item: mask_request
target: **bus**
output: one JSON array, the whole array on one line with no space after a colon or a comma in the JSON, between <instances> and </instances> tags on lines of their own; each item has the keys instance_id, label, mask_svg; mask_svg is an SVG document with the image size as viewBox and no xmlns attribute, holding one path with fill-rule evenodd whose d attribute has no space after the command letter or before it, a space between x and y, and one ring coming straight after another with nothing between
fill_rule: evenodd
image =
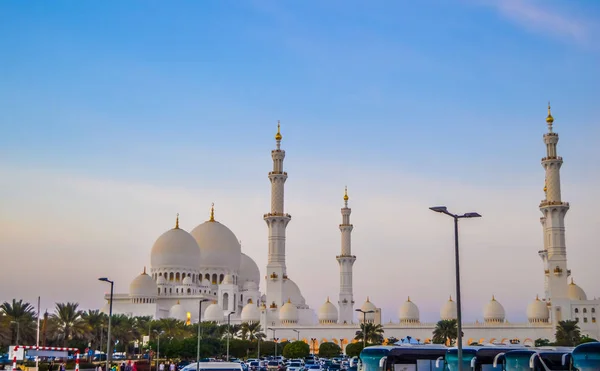
<instances>
[{"instance_id":1,"label":"bus","mask_svg":"<svg viewBox=\"0 0 600 371\"><path fill-rule=\"evenodd\" d=\"M582 371L595 371L600 370L600 342L592 342L579 345L572 351L571 356L572 360L573 370Z\"/></svg>"},{"instance_id":2,"label":"bus","mask_svg":"<svg viewBox=\"0 0 600 371\"><path fill-rule=\"evenodd\" d=\"M503 371L551 371L570 370L570 352L566 350L560 351L554 350L532 349L530 350L512 350L504 354L503 367Z\"/></svg>"},{"instance_id":3,"label":"bus","mask_svg":"<svg viewBox=\"0 0 600 371\"><path fill-rule=\"evenodd\" d=\"M358 365L357 364L358 371L380 371L381 367L380 363L383 358L387 356L390 351L396 347L394 346L368 346L362 350L359 356Z\"/></svg>"},{"instance_id":4,"label":"bus","mask_svg":"<svg viewBox=\"0 0 600 371\"><path fill-rule=\"evenodd\" d=\"M448 348L442 345L410 345L404 344L390 350L387 356L381 360L381 371L443 371L445 367L444 359Z\"/></svg>"},{"instance_id":5,"label":"bus","mask_svg":"<svg viewBox=\"0 0 600 371\"><path fill-rule=\"evenodd\" d=\"M502 371L503 367L502 361L504 353L512 350L521 349L525 349L525 347L518 347L512 346L508 347L504 346L480 346L476 347L463 347L463 370L468 371ZM453 371L458 370L458 349L455 347L447 350L445 358L446 368L447 371Z\"/></svg>"}]
</instances>

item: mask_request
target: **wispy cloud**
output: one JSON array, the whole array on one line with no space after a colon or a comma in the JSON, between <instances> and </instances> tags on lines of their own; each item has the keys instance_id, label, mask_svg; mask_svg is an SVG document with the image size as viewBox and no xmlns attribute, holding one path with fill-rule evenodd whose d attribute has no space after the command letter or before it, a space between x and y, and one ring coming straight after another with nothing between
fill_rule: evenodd
<instances>
[{"instance_id":1,"label":"wispy cloud","mask_svg":"<svg viewBox=\"0 0 600 371\"><path fill-rule=\"evenodd\" d=\"M594 31L590 21L581 16L573 14L573 12L553 7L546 1L543 2L535 0L487 0L483 1L478 1L478 4L492 6L503 16L523 27L534 32L542 33L565 39L581 44L588 44Z\"/></svg>"}]
</instances>

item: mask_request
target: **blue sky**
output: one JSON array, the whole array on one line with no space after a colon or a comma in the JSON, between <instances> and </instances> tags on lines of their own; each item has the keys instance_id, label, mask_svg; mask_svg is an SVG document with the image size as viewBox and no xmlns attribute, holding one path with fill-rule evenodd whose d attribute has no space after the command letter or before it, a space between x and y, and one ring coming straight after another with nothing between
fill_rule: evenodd
<instances>
[{"instance_id":1,"label":"blue sky","mask_svg":"<svg viewBox=\"0 0 600 371\"><path fill-rule=\"evenodd\" d=\"M566 162L563 170L564 198L578 205L570 212L571 242L580 246L572 264L581 264L578 280L591 284L599 278L588 264L596 238L591 229L599 221L592 208L599 205L594 189L600 177L596 162L600 73L600 3L596 1L473 0L431 1L196 1L0 2L0 158L2 207L0 218L10 227L0 234L1 248L16 248L24 257L39 253L41 267L64 261L55 248L85 262L98 249L125 253L122 263L112 261L115 276L128 283L147 261L152 241L171 225L177 211L189 229L203 221L213 200L219 213L263 269L266 258L266 229L260 215L269 209L267 175L277 119L281 119L289 173L287 211L293 214L288 252L331 250L331 259L308 260L291 269L300 287L308 287L315 278L304 275L306 265L317 265L323 272L321 288L305 295L313 307L337 292L338 215L343 187L349 185L354 209L356 273L369 277L374 262L360 255L379 251L401 261L409 257L426 259L434 247L444 249L449 226L434 215L415 216L432 204L453 202L457 208L485 209L490 218L475 222L474 241L485 246L525 246L514 251L526 257L521 278L533 280L519 293L506 292L504 303L513 318L522 318L526 302L541 290L540 263L536 255L541 239L536 206L543 195L542 146L547 100L552 102L556 130L562 135L559 150ZM405 291L395 289L392 272L386 285L358 279L357 297L379 290L385 318L395 318L396 308L411 292L427 288L420 296L421 310L433 320L451 285L437 287L450 271L443 268L424 287L407 282ZM16 287L8 295L30 297L49 290L57 300L70 300L68 285L60 289L30 284ZM101 305L101 291L82 292L80 300L85 306ZM473 305L482 306L488 293L472 287ZM430 236L430 228L439 229L439 240ZM474 307L469 312L476 319L481 309ZM415 226L403 228L409 215ZM478 264L477 253L465 263ZM1 276L17 272L10 267ZM32 224L41 231L30 234ZM398 298L384 294L398 291Z\"/></svg>"}]
</instances>

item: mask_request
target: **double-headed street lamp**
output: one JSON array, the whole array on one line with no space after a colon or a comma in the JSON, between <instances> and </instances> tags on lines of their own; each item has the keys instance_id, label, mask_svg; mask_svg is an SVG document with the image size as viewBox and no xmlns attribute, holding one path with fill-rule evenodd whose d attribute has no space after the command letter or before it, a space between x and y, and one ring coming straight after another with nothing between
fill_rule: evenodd
<instances>
[{"instance_id":1,"label":"double-headed street lamp","mask_svg":"<svg viewBox=\"0 0 600 371\"><path fill-rule=\"evenodd\" d=\"M112 353L111 348L111 326L112 312L113 298L114 282L105 277L97 279L100 281L110 283L110 290L109 311L109 315L107 335L107 343L106 366L106 370L110 370L111 357Z\"/></svg>"},{"instance_id":2,"label":"double-headed street lamp","mask_svg":"<svg viewBox=\"0 0 600 371\"><path fill-rule=\"evenodd\" d=\"M453 218L454 222L455 246L455 268L456 290L457 316L457 347L458 371L462 371L463 368L462 336L463 338L462 329L461 295L460 286L460 275L459 252L458 225L458 220L466 218L477 218L482 216L479 213L475 212L466 213L461 215L450 213L445 206L437 206L435 207L430 207L431 210L436 212L445 214Z\"/></svg>"},{"instance_id":3,"label":"double-headed street lamp","mask_svg":"<svg viewBox=\"0 0 600 371\"><path fill-rule=\"evenodd\" d=\"M363 329L362 327L363 335L363 348L367 347L366 346L366 315L369 313L374 313L374 310L364 311L361 309L355 309L355 311L363 313Z\"/></svg>"},{"instance_id":4,"label":"double-headed street lamp","mask_svg":"<svg viewBox=\"0 0 600 371\"><path fill-rule=\"evenodd\" d=\"M202 308L202 303L210 300L204 298L199 300L199 310L198 329L197 350L197 356L196 369L197 371L199 370L200 356L201 334L201 326L202 320L201 322L202 311L201 306Z\"/></svg>"},{"instance_id":5,"label":"double-headed street lamp","mask_svg":"<svg viewBox=\"0 0 600 371\"><path fill-rule=\"evenodd\" d=\"M296 329L292 329L293 331L297 333L297 341L301 340L300 339L300 331Z\"/></svg>"},{"instance_id":6,"label":"double-headed street lamp","mask_svg":"<svg viewBox=\"0 0 600 371\"><path fill-rule=\"evenodd\" d=\"M159 367L160 349L160 337L163 333L164 335L164 331L153 330L157 335L157 348L156 367L156 371L159 371Z\"/></svg>"},{"instance_id":7,"label":"double-headed street lamp","mask_svg":"<svg viewBox=\"0 0 600 371\"><path fill-rule=\"evenodd\" d=\"M232 314L235 314L235 312L231 312L227 315L228 321L227 320L228 325L227 329L228 333L227 340L226 359L226 362L229 362L229 339L231 335L230 318Z\"/></svg>"}]
</instances>

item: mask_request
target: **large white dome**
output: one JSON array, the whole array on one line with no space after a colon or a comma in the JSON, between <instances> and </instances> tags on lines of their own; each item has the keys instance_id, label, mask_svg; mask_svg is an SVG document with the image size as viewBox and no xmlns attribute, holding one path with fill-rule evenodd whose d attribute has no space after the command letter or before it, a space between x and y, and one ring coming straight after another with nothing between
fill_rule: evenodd
<instances>
[{"instance_id":1,"label":"large white dome","mask_svg":"<svg viewBox=\"0 0 600 371\"><path fill-rule=\"evenodd\" d=\"M570 300L587 300L587 296L583 289L581 287L574 283L573 279L571 277L571 282L568 286L568 296Z\"/></svg>"},{"instance_id":2,"label":"large white dome","mask_svg":"<svg viewBox=\"0 0 600 371\"><path fill-rule=\"evenodd\" d=\"M284 293L283 294L284 297L288 297L294 305L298 306L302 306L306 305L305 298L303 297L299 288L295 282L288 278L284 282L283 289Z\"/></svg>"},{"instance_id":3,"label":"large white dome","mask_svg":"<svg viewBox=\"0 0 600 371\"><path fill-rule=\"evenodd\" d=\"M529 322L533 323L540 322L548 322L550 316L548 307L545 302L541 301L537 295L536 298L533 302L528 305L527 310L527 315Z\"/></svg>"},{"instance_id":4,"label":"large white dome","mask_svg":"<svg viewBox=\"0 0 600 371\"><path fill-rule=\"evenodd\" d=\"M496 300L493 295L491 301L486 304L483 314L485 322L496 323L500 323L504 322L505 318L505 311L502 305Z\"/></svg>"},{"instance_id":5,"label":"large white dome","mask_svg":"<svg viewBox=\"0 0 600 371\"><path fill-rule=\"evenodd\" d=\"M169 317L181 321L186 321L187 319L187 314L185 310L178 300L178 302L170 308L169 313Z\"/></svg>"},{"instance_id":6,"label":"large white dome","mask_svg":"<svg viewBox=\"0 0 600 371\"><path fill-rule=\"evenodd\" d=\"M250 300L243 308L241 314L241 321L244 322L260 322L260 318L261 314L259 309L255 303L254 304L251 298Z\"/></svg>"},{"instance_id":7,"label":"large white dome","mask_svg":"<svg viewBox=\"0 0 600 371\"><path fill-rule=\"evenodd\" d=\"M369 313L365 314L361 313L358 313L359 318L359 322L361 322L362 323L366 316L366 319L367 323L372 322L374 321L375 317L375 313L377 309L375 305L371 302L369 297L367 297L367 299L363 304L360 309L364 312L368 312L371 311L374 313Z\"/></svg>"},{"instance_id":8,"label":"large white dome","mask_svg":"<svg viewBox=\"0 0 600 371\"><path fill-rule=\"evenodd\" d=\"M205 321L221 323L224 319L224 314L223 310L217 302L214 302L206 308L203 319Z\"/></svg>"},{"instance_id":9,"label":"large white dome","mask_svg":"<svg viewBox=\"0 0 600 371\"><path fill-rule=\"evenodd\" d=\"M153 279L146 272L145 267L143 273L136 277L131 283L129 289L129 295L132 297L137 297L152 298L157 296L157 285Z\"/></svg>"},{"instance_id":10,"label":"large white dome","mask_svg":"<svg viewBox=\"0 0 600 371\"><path fill-rule=\"evenodd\" d=\"M241 258L241 247L235 235L229 228L218 222L212 219L198 226L191 231L191 234L200 248L202 255L202 260L200 267L207 269L219 268L223 268L230 272L238 272L240 268Z\"/></svg>"},{"instance_id":11,"label":"large white dome","mask_svg":"<svg viewBox=\"0 0 600 371\"><path fill-rule=\"evenodd\" d=\"M420 314L417 305L410 300L410 297L408 297L407 301L404 302L399 309L399 318L401 323L418 323L420 319Z\"/></svg>"},{"instance_id":12,"label":"large white dome","mask_svg":"<svg viewBox=\"0 0 600 371\"><path fill-rule=\"evenodd\" d=\"M186 268L197 271L201 261L201 251L193 237L187 232L177 227L164 233L157 239L152 248L151 253L151 264L152 268Z\"/></svg>"},{"instance_id":13,"label":"large white dome","mask_svg":"<svg viewBox=\"0 0 600 371\"><path fill-rule=\"evenodd\" d=\"M288 302L284 304L281 308L279 313L279 317L280 321L284 324L293 324L298 322L298 310L296 306L288 298Z\"/></svg>"},{"instance_id":14,"label":"large white dome","mask_svg":"<svg viewBox=\"0 0 600 371\"><path fill-rule=\"evenodd\" d=\"M337 323L338 319L338 311L334 304L330 302L329 296L326 302L319 308L318 315L318 319L321 324L326 324Z\"/></svg>"},{"instance_id":15,"label":"large white dome","mask_svg":"<svg viewBox=\"0 0 600 371\"><path fill-rule=\"evenodd\" d=\"M245 254L241 252L241 259L238 277L238 284L242 285L246 282L250 281L260 285L260 271L257 265L252 258Z\"/></svg>"},{"instance_id":16,"label":"large white dome","mask_svg":"<svg viewBox=\"0 0 600 371\"><path fill-rule=\"evenodd\" d=\"M453 301L451 297L450 297L448 301L443 305L440 311L440 316L442 320L453 320L457 319L457 307L456 302Z\"/></svg>"}]
</instances>

